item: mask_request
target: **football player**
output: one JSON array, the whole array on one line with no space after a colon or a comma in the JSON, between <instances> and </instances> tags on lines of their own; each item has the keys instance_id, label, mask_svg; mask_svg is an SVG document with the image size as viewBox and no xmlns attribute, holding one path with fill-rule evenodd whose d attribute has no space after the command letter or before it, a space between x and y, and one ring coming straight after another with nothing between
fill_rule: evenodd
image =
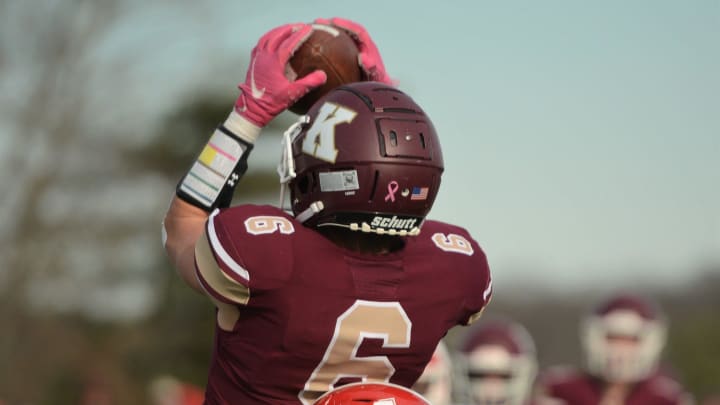
<instances>
[{"instance_id":1,"label":"football player","mask_svg":"<svg viewBox=\"0 0 720 405\"><path fill-rule=\"evenodd\" d=\"M335 389L325 394L313 403L313 405L440 405L434 402L430 402L417 393L404 387L398 385L387 383L352 383Z\"/></svg>"},{"instance_id":2,"label":"football player","mask_svg":"<svg viewBox=\"0 0 720 405\"><path fill-rule=\"evenodd\" d=\"M166 375L159 376L152 380L149 386L149 398L152 405L202 405L204 400L204 393L201 388L186 382L181 381L172 376Z\"/></svg>"},{"instance_id":3,"label":"football player","mask_svg":"<svg viewBox=\"0 0 720 405\"><path fill-rule=\"evenodd\" d=\"M588 315L581 324L581 340L586 362L584 370L569 368L552 368L542 374L538 385L541 404L661 405L692 404L692 399L679 384L659 367L661 352L666 341L666 321L658 306L646 298L631 294L617 294L605 300Z\"/></svg>"},{"instance_id":4,"label":"football player","mask_svg":"<svg viewBox=\"0 0 720 405\"><path fill-rule=\"evenodd\" d=\"M419 393L434 405L450 405L452 401L453 388L452 383L453 379L452 360L446 345L442 340L434 352L430 361L426 366L422 374L413 386L412 389Z\"/></svg>"},{"instance_id":5,"label":"football player","mask_svg":"<svg viewBox=\"0 0 720 405\"><path fill-rule=\"evenodd\" d=\"M481 405L527 405L531 403L531 391L537 372L537 363L534 343L530 335L522 325L513 321L498 318L477 325L476 329L471 330L461 348L463 363L466 374L467 390L472 404Z\"/></svg>"},{"instance_id":6,"label":"football player","mask_svg":"<svg viewBox=\"0 0 720 405\"><path fill-rule=\"evenodd\" d=\"M468 325L478 318L491 296L491 279L485 254L464 228L425 219L437 195L444 163L438 138L430 118L410 96L392 86L376 46L362 25L336 18L329 21L351 32L359 43L361 67L370 81L339 87L321 99L285 133L279 170L283 190L289 190L291 213L271 205L230 205L231 198L244 172L249 154L264 125L327 78L320 70L291 82L285 76L285 67L293 52L312 31L309 24L288 24L267 32L254 48L245 81L239 85L241 92L227 120L219 126L180 183L164 220L165 248L184 281L213 300L217 317L215 342L206 391L207 404L309 404L334 387L353 382L389 382L409 387L418 379L441 338L455 325Z\"/></svg>"}]
</instances>

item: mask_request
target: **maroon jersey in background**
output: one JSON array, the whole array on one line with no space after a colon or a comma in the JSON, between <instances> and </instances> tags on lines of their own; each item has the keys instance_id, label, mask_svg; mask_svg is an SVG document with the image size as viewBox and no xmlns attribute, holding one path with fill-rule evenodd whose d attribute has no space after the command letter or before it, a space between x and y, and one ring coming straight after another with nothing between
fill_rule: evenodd
<instances>
[{"instance_id":1,"label":"maroon jersey in background","mask_svg":"<svg viewBox=\"0 0 720 405\"><path fill-rule=\"evenodd\" d=\"M596 405L601 404L605 382L582 371L571 368L558 367L546 371L539 379L539 390L546 399L540 404L569 405ZM662 373L656 373L634 385L626 396L625 405L689 405L693 403L692 398L677 381Z\"/></svg>"},{"instance_id":2,"label":"maroon jersey in background","mask_svg":"<svg viewBox=\"0 0 720 405\"><path fill-rule=\"evenodd\" d=\"M490 300L491 281L485 253L463 228L427 220L419 236L408 237L405 247L400 252L379 256L357 254L339 247L276 207L243 205L217 212L209 218L206 233L196 247L197 274L204 287L216 300L241 306L239 318L230 332L218 327L206 395L209 404L308 404L334 386L365 379L390 382L409 387L418 379L441 338L455 325L471 323Z\"/></svg>"}]
</instances>

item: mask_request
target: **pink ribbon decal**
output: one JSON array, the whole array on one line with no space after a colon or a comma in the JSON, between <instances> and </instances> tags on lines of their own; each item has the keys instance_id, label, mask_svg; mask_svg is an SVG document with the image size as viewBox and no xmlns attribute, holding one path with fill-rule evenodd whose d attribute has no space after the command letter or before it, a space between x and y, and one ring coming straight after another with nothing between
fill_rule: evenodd
<instances>
[{"instance_id":1,"label":"pink ribbon decal","mask_svg":"<svg viewBox=\"0 0 720 405\"><path fill-rule=\"evenodd\" d=\"M386 201L390 200L391 202L395 202L395 193L398 191L399 187L398 183L395 181L391 181L388 185L388 193L385 198L385 202Z\"/></svg>"}]
</instances>

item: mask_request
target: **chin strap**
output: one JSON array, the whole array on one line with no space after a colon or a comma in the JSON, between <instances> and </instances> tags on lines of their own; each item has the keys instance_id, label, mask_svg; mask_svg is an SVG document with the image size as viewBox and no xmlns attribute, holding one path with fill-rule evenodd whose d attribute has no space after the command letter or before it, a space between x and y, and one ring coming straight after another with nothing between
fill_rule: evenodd
<instances>
[{"instance_id":1,"label":"chin strap","mask_svg":"<svg viewBox=\"0 0 720 405\"><path fill-rule=\"evenodd\" d=\"M298 214L295 219L302 223L303 223L324 209L324 205L322 201L317 201L312 203L311 203L309 207L305 210Z\"/></svg>"}]
</instances>

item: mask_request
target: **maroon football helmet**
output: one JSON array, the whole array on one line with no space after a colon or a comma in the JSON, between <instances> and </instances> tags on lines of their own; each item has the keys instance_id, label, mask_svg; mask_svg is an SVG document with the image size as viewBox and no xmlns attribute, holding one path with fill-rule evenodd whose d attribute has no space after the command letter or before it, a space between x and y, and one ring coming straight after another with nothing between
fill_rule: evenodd
<instances>
[{"instance_id":1,"label":"maroon football helmet","mask_svg":"<svg viewBox=\"0 0 720 405\"><path fill-rule=\"evenodd\" d=\"M415 235L432 206L439 188L444 167L441 149L435 129L430 119L411 97L394 87L376 82L360 82L338 87L316 102L306 115L285 133L283 159L278 169L282 183L289 185L291 208L297 219L311 226L337 226L359 231L393 235Z\"/></svg>"},{"instance_id":2,"label":"maroon football helmet","mask_svg":"<svg viewBox=\"0 0 720 405\"><path fill-rule=\"evenodd\" d=\"M581 324L581 338L589 372L607 381L618 382L634 382L644 379L657 369L660 358L666 339L666 320L659 307L649 299L634 294L616 294L601 302Z\"/></svg>"},{"instance_id":3,"label":"maroon football helmet","mask_svg":"<svg viewBox=\"0 0 720 405\"><path fill-rule=\"evenodd\" d=\"M467 374L468 393L472 396L471 400L472 404L491 405L523 405L527 403L537 371L537 364L534 343L531 337L524 327L518 323L504 319L496 319L489 321L483 322L475 329L470 332L462 347L463 359Z\"/></svg>"}]
</instances>

